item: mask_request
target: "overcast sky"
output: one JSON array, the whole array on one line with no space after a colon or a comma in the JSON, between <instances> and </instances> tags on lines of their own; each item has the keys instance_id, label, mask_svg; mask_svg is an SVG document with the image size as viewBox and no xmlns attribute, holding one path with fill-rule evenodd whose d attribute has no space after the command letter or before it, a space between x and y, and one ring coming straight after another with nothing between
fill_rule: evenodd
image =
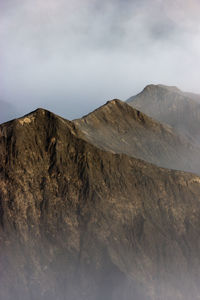
<instances>
[{"instance_id":1,"label":"overcast sky","mask_svg":"<svg viewBox=\"0 0 200 300\"><path fill-rule=\"evenodd\" d=\"M199 76L200 64L200 7L199 0L72 0L0 0L0 38L1 42L0 59L0 100L15 105L18 114L25 114L38 107L43 107L70 119L81 116L114 97L124 100L142 90L144 86L150 83L160 83L170 85L176 85L186 91L200 92Z\"/></svg>"}]
</instances>

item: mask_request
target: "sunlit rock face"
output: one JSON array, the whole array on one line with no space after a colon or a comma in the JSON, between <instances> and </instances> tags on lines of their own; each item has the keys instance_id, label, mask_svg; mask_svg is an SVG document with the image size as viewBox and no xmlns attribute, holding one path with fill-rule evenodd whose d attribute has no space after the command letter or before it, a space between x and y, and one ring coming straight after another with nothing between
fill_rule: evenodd
<instances>
[{"instance_id":1,"label":"sunlit rock face","mask_svg":"<svg viewBox=\"0 0 200 300\"><path fill-rule=\"evenodd\" d=\"M183 92L176 87L172 87L161 85L149 85L139 94L128 99L127 103L133 107L145 113L151 117L159 121L169 125L173 127L176 131L190 139L194 144L200 145L200 135L199 131L200 125L200 95L196 94L189 93Z\"/></svg>"},{"instance_id":2,"label":"sunlit rock face","mask_svg":"<svg viewBox=\"0 0 200 300\"><path fill-rule=\"evenodd\" d=\"M24 117L4 124L0 126L0 299L7 300L17 299L22 300L103 300L178 300L199 299L200 267L200 178L192 174L160 168L148 163L122 153L114 153L110 149L106 150L85 138L85 134L77 124L63 119L43 109L40 109Z\"/></svg>"}]
</instances>

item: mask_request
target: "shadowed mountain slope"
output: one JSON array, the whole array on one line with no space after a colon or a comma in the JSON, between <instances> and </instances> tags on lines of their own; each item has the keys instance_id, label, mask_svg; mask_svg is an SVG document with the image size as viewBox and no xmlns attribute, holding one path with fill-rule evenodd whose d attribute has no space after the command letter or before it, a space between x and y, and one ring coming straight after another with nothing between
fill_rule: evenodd
<instances>
[{"instance_id":1,"label":"shadowed mountain slope","mask_svg":"<svg viewBox=\"0 0 200 300\"><path fill-rule=\"evenodd\" d=\"M170 87L162 85L149 85L139 94L130 98L127 100L128 104L141 111L145 113L151 117L159 121L170 125L176 129L177 131L191 139L193 143L200 145L200 130L199 132L200 124L200 95L190 93L186 93L181 91L176 87Z\"/></svg>"},{"instance_id":2,"label":"shadowed mountain slope","mask_svg":"<svg viewBox=\"0 0 200 300\"><path fill-rule=\"evenodd\" d=\"M24 117L1 125L0 130L0 279L0 299L7 300L133 300L178 300L199 299L200 267L200 178L192 174L164 169L123 154L115 154L100 149L82 139L82 133L70 122L44 110L40 109Z\"/></svg>"},{"instance_id":3,"label":"shadowed mountain slope","mask_svg":"<svg viewBox=\"0 0 200 300\"><path fill-rule=\"evenodd\" d=\"M164 125L152 119L143 113L131 107L127 104L119 100L112 100L88 115L80 119L74 121L75 125L81 130L84 135L83 138L87 141L105 150L112 151L116 153L124 153L130 156L142 159L160 166L187 171L195 172L200 174L200 148L193 146L189 140L176 133L170 126Z\"/></svg>"}]
</instances>

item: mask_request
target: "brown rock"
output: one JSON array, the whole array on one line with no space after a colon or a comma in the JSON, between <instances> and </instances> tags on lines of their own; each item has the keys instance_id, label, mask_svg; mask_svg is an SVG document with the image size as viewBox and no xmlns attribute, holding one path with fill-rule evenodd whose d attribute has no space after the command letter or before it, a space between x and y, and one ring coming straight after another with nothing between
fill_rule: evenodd
<instances>
[{"instance_id":1,"label":"brown rock","mask_svg":"<svg viewBox=\"0 0 200 300\"><path fill-rule=\"evenodd\" d=\"M85 140L84 135L74 124L47 111L40 109L24 117L4 124L0 126L0 250L0 299L38 300L42 299L59 300L134 300L158 300L199 299L200 235L200 178L192 174L164 169L123 154L116 154L100 149Z\"/></svg>"}]
</instances>

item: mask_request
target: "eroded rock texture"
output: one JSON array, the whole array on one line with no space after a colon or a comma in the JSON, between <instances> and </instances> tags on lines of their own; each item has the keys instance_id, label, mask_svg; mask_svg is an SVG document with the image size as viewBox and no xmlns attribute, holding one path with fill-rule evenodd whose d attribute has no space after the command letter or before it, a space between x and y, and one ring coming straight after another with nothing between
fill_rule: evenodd
<instances>
[{"instance_id":1,"label":"eroded rock texture","mask_svg":"<svg viewBox=\"0 0 200 300\"><path fill-rule=\"evenodd\" d=\"M114 300L178 300L199 299L200 263L200 178L195 175L160 168L135 158L102 150L85 140L84 135L73 122L67 121L47 111L40 109L31 114L0 126L0 299L9 300Z\"/></svg>"}]
</instances>

